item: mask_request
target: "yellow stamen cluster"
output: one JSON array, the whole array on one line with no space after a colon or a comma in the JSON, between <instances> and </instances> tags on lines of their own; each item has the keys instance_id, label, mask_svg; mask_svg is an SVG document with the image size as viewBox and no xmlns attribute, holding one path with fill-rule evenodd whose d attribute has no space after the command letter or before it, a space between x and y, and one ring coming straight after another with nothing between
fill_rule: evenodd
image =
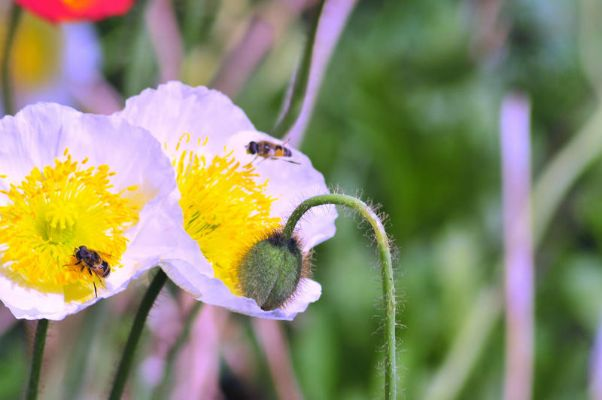
<instances>
[{"instance_id":1,"label":"yellow stamen cluster","mask_svg":"<svg viewBox=\"0 0 602 400\"><path fill-rule=\"evenodd\" d=\"M201 250L213 267L216 277L223 281L234 294L240 295L241 291L238 279L238 268L243 257L254 244L263 239L280 225L281 220L270 216L270 209L274 199L265 194L267 182L257 183L257 174L251 164L242 166L233 157L231 153L214 157L209 163L206 158L189 151L183 151L176 163L177 181L181 196L180 204L183 210L186 231L199 245Z\"/></svg>"},{"instance_id":2,"label":"yellow stamen cluster","mask_svg":"<svg viewBox=\"0 0 602 400\"><path fill-rule=\"evenodd\" d=\"M94 168L85 166L87 160L74 162L66 149L64 160L55 160L54 166L46 166L42 170L36 167L18 184L0 192L8 200L0 208L0 272L23 285L45 292L64 293L66 300L85 300L94 294L93 282L99 283L99 278L76 265L75 249L82 245L99 252L112 269L119 268L119 261L126 247L127 241L123 232L137 222L140 208L123 196L124 192L114 193L110 178L114 175L106 164Z\"/></svg>"}]
</instances>

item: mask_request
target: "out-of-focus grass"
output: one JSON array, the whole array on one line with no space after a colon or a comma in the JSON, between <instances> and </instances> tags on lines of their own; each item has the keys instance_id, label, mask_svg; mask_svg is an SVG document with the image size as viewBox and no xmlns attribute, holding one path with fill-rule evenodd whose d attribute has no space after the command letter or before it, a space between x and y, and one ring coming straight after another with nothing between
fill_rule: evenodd
<instances>
[{"instance_id":1,"label":"out-of-focus grass","mask_svg":"<svg viewBox=\"0 0 602 400\"><path fill-rule=\"evenodd\" d=\"M15 326L15 327L0 337L0 399L4 399L19 398L22 390L21 384L24 380L23 379L27 372L27 353L24 343L20 337L23 333L23 325Z\"/></svg>"}]
</instances>

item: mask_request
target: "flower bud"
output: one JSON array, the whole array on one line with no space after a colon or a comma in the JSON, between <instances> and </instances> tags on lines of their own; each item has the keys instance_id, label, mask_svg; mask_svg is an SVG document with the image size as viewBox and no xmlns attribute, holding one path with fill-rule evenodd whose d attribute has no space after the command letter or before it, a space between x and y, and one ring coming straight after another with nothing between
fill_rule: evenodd
<instances>
[{"instance_id":1,"label":"flower bud","mask_svg":"<svg viewBox=\"0 0 602 400\"><path fill-rule=\"evenodd\" d=\"M298 242L295 238L287 238L279 231L254 245L242 259L239 272L239 280L244 296L254 299L261 308L266 311L275 309L283 305L295 292L301 277L305 275L304 258Z\"/></svg>"}]
</instances>

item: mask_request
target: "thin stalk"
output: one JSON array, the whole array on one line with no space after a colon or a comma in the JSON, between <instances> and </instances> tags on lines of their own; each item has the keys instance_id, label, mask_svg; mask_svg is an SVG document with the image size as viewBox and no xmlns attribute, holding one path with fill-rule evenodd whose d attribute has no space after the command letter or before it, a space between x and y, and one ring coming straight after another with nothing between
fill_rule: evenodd
<instances>
[{"instance_id":1,"label":"thin stalk","mask_svg":"<svg viewBox=\"0 0 602 400\"><path fill-rule=\"evenodd\" d=\"M503 310L503 290L496 285L482 288L476 296L472 306L467 312L461 329L456 336L446 358L424 393L420 398L432 400L450 400L456 398L474 365L477 361L486 345L490 335L496 325Z\"/></svg>"},{"instance_id":2,"label":"thin stalk","mask_svg":"<svg viewBox=\"0 0 602 400\"><path fill-rule=\"evenodd\" d=\"M22 10L16 3L12 3L9 16L8 27L4 44L2 56L1 75L2 98L5 114L14 114L15 110L12 89L12 84L10 74L10 64L12 51L15 41L17 29L22 15Z\"/></svg>"},{"instance_id":3,"label":"thin stalk","mask_svg":"<svg viewBox=\"0 0 602 400\"><path fill-rule=\"evenodd\" d=\"M322 81L327 69L334 50L345 27L349 17L359 0L327 0L321 13L319 25L317 29L315 41L312 52L312 58L305 96L299 115L293 126L288 131L284 139L289 144L294 147L299 148L303 139L307 126L310 121L313 110L319 94Z\"/></svg>"},{"instance_id":4,"label":"thin stalk","mask_svg":"<svg viewBox=\"0 0 602 400\"><path fill-rule=\"evenodd\" d=\"M34 342L30 375L26 396L26 400L33 400L37 399L40 374L44 351L48 327L48 319L40 319L37 324Z\"/></svg>"},{"instance_id":5,"label":"thin stalk","mask_svg":"<svg viewBox=\"0 0 602 400\"><path fill-rule=\"evenodd\" d=\"M313 207L330 204L344 206L352 209L370 224L374 232L380 258L385 308L385 345L386 349L385 372L385 399L392 400L396 398L397 377L396 372L396 335L395 330L396 306L393 269L392 264L389 241L385 230L380 219L368 205L359 199L344 194L327 194L313 197L302 202L293 212L287 222L283 231L285 237L290 238L294 231L296 225L305 213Z\"/></svg>"},{"instance_id":6,"label":"thin stalk","mask_svg":"<svg viewBox=\"0 0 602 400\"><path fill-rule=\"evenodd\" d=\"M600 324L595 338L590 361L589 391L591 400L602 400L602 324Z\"/></svg>"},{"instance_id":7,"label":"thin stalk","mask_svg":"<svg viewBox=\"0 0 602 400\"><path fill-rule=\"evenodd\" d=\"M532 196L533 228L533 247L535 251L542 243L549 226L562 202L579 177L601 158L602 150L602 105L598 104L595 110L587 122L551 160L544 168L533 187ZM460 348L465 342L464 351L450 351L433 380L437 385L440 381L447 390L438 400L449 400L454 399L468 379L469 375L485 346L486 338L490 336L502 313L501 307L491 308L492 316L488 325L479 327L480 332L470 332L466 329L455 338L451 349ZM602 56L594 53L600 50L599 42L594 33L599 25L596 17L600 12L597 7L599 2L585 0L580 2L582 19L580 39L581 63L599 100L602 96L602 77L599 65ZM467 351L474 347L474 343L469 343L463 338L478 334L480 346L478 352ZM469 359L460 360L470 353L475 355ZM475 303L469 313L474 312L479 305ZM454 365L462 365L463 369L459 371ZM492 290L485 287L482 292Z\"/></svg>"},{"instance_id":8,"label":"thin stalk","mask_svg":"<svg viewBox=\"0 0 602 400\"><path fill-rule=\"evenodd\" d=\"M573 186L578 178L593 164L599 160L602 149L602 137L599 133L602 126L602 107L599 106L594 114L586 124L545 167L533 187L532 198L533 224L533 247L535 251L543 241L544 235L548 227L566 194ZM468 378L470 373L482 352L487 338L491 335L496 323L502 315L503 308L495 306L491 308L492 317L487 320L491 323L480 327L478 343L480 347L477 352L473 351L476 345L465 340L466 337L477 334L467 329L462 330L456 337L446 358L435 374L429 389L427 393L440 393L438 397L424 397L429 399L446 400L452 400L462 388ZM472 315L480 305L475 303L467 314ZM487 286L481 290L482 294L493 291ZM464 351L454 351L464 344ZM462 365L462 370L455 369L454 365ZM439 387L445 387L446 391L440 391ZM499 292L500 300L503 293Z\"/></svg>"},{"instance_id":9,"label":"thin stalk","mask_svg":"<svg viewBox=\"0 0 602 400\"><path fill-rule=\"evenodd\" d=\"M85 314L78 332L77 339L72 348L67 363L69 367L63 379L61 400L76 400L82 398L85 383L90 370L96 361L94 357L98 343L97 339L104 334L104 327L107 322L108 315L106 302L99 302L89 309Z\"/></svg>"},{"instance_id":10,"label":"thin stalk","mask_svg":"<svg viewBox=\"0 0 602 400\"><path fill-rule=\"evenodd\" d=\"M169 398L169 392L172 379L172 373L177 358L182 348L187 342L194 322L201 308L202 304L201 302L195 302L189 311L181 331L178 337L171 348L169 350L166 356L166 361L164 366L162 379L159 385L154 392L153 399L162 399Z\"/></svg>"},{"instance_id":11,"label":"thin stalk","mask_svg":"<svg viewBox=\"0 0 602 400\"><path fill-rule=\"evenodd\" d=\"M264 354L268 369L273 381L277 398L292 400L299 400L303 399L293 368L288 342L282 326L279 321L258 318L251 321L255 335Z\"/></svg>"},{"instance_id":12,"label":"thin stalk","mask_svg":"<svg viewBox=\"0 0 602 400\"><path fill-rule=\"evenodd\" d=\"M156 60L159 68L159 82L166 82L171 80L178 79L181 71L184 55L184 50L182 40L175 13L172 0L151 0L145 12L146 29L155 53Z\"/></svg>"},{"instance_id":13,"label":"thin stalk","mask_svg":"<svg viewBox=\"0 0 602 400\"><path fill-rule=\"evenodd\" d=\"M276 125L272 130L271 135L277 137L282 137L293 127L301 112L308 88L309 78L312 61L312 56L318 28L319 24L324 8L325 0L321 0L319 7L318 14L314 21L307 41L304 50L300 64L295 74L292 86L292 91L289 99L285 99L285 103L288 100L281 118L277 121Z\"/></svg>"},{"instance_id":14,"label":"thin stalk","mask_svg":"<svg viewBox=\"0 0 602 400\"><path fill-rule=\"evenodd\" d=\"M502 192L503 203L505 299L506 356L504 392L504 398L510 400L529 400L532 395L534 319L535 286L534 281L534 258L533 254L530 197L531 186L530 159L531 148L530 143L530 103L528 97L519 93L513 93L506 96L502 105L500 119L500 135L503 185Z\"/></svg>"},{"instance_id":15,"label":"thin stalk","mask_svg":"<svg viewBox=\"0 0 602 400\"><path fill-rule=\"evenodd\" d=\"M311 5L312 1L304 0L288 0L284 2L280 0L263 1L254 14L245 32L233 48L224 56L223 60L209 86L218 90L230 97L234 98L242 89L263 60L274 46L277 38L281 36L288 26L293 23L301 12ZM205 32L209 32L208 28L204 28ZM196 19L194 24L199 24ZM210 21L207 25L214 23ZM210 0L216 2L220 0Z\"/></svg>"},{"instance_id":16,"label":"thin stalk","mask_svg":"<svg viewBox=\"0 0 602 400\"><path fill-rule=\"evenodd\" d=\"M146 29L145 18L146 12L150 0L137 0L132 10L127 16L126 24L128 28L124 31L121 40L127 48L127 56L123 57L129 61L124 65L123 77L124 75L124 84L121 92L126 95L126 97L137 93L143 88L148 86L153 83L151 78L155 72L154 69L157 65L157 60L153 58L153 49Z\"/></svg>"},{"instance_id":17,"label":"thin stalk","mask_svg":"<svg viewBox=\"0 0 602 400\"><path fill-rule=\"evenodd\" d=\"M109 400L118 400L122 398L122 394L130 371L136 349L149 312L153 305L159 293L167 280L166 274L160 269L153 279L143 298L135 317L114 381L113 387L109 396Z\"/></svg>"}]
</instances>

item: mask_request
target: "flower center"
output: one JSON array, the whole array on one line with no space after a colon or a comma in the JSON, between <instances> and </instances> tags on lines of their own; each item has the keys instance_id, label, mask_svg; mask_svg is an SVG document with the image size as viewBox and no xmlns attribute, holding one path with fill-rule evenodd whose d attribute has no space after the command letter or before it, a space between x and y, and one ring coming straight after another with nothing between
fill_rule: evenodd
<instances>
[{"instance_id":1,"label":"flower center","mask_svg":"<svg viewBox=\"0 0 602 400\"><path fill-rule=\"evenodd\" d=\"M180 204L183 211L186 232L198 243L203 254L212 265L217 278L223 281L234 294L242 295L237 272L243 257L252 246L263 239L280 226L280 218L270 217L270 209L274 199L265 194L267 182L257 183L258 175L251 164L241 166L230 153L220 156L216 156L208 163L204 156L199 156L191 151L182 151L179 158L175 163L177 174L177 181L181 196Z\"/></svg>"},{"instance_id":2,"label":"flower center","mask_svg":"<svg viewBox=\"0 0 602 400\"><path fill-rule=\"evenodd\" d=\"M137 222L140 207L135 205L123 195L125 191L114 193L110 179L115 175L106 164L95 167L86 167L87 158L80 162L74 161L66 149L64 160L56 159L53 166L45 166L42 171L36 167L18 184L11 185L10 189L0 191L8 200L0 209L0 272L21 284L47 293L64 293L66 301L85 300L94 295L94 285L102 285L101 278L75 256L76 249L83 246L95 251L114 269L120 267L119 262L128 242L123 232ZM130 186L126 191L136 189Z\"/></svg>"}]
</instances>

